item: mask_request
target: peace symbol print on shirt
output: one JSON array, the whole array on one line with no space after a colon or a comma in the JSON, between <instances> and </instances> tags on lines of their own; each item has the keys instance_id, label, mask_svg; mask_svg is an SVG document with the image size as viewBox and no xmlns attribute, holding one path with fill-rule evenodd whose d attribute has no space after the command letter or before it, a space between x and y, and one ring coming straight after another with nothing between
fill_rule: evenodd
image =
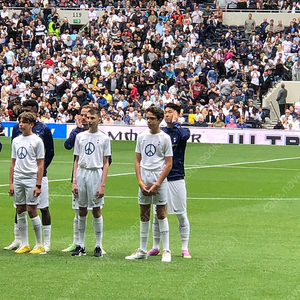
<instances>
[{"instance_id":1,"label":"peace symbol print on shirt","mask_svg":"<svg viewBox=\"0 0 300 300\"><path fill-rule=\"evenodd\" d=\"M88 142L85 146L85 154L90 155L95 151L95 146L92 142Z\"/></svg>"},{"instance_id":2,"label":"peace symbol print on shirt","mask_svg":"<svg viewBox=\"0 0 300 300\"><path fill-rule=\"evenodd\" d=\"M155 145L152 144L148 144L145 148L145 154L149 157L155 156L153 155L156 153L156 149Z\"/></svg>"},{"instance_id":3,"label":"peace symbol print on shirt","mask_svg":"<svg viewBox=\"0 0 300 300\"><path fill-rule=\"evenodd\" d=\"M24 159L27 155L27 149L24 147L20 147L19 149L18 147L17 154L18 158L20 159Z\"/></svg>"}]
</instances>

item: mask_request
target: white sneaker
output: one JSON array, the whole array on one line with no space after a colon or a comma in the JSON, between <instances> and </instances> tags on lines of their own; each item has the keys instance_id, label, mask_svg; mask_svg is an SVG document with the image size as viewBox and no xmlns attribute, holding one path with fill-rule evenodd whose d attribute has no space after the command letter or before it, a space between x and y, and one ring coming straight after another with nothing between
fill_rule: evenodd
<instances>
[{"instance_id":1,"label":"white sneaker","mask_svg":"<svg viewBox=\"0 0 300 300\"><path fill-rule=\"evenodd\" d=\"M147 259L147 252L144 251L139 248L140 249L136 249L138 250L129 256L127 256L124 258L128 260L143 259Z\"/></svg>"},{"instance_id":2,"label":"white sneaker","mask_svg":"<svg viewBox=\"0 0 300 300\"><path fill-rule=\"evenodd\" d=\"M15 240L8 246L4 247L4 250L17 250L21 244L21 242L16 240Z\"/></svg>"},{"instance_id":3,"label":"white sneaker","mask_svg":"<svg viewBox=\"0 0 300 300\"><path fill-rule=\"evenodd\" d=\"M162 258L162 262L171 262L171 251L169 250L163 250Z\"/></svg>"},{"instance_id":4,"label":"white sneaker","mask_svg":"<svg viewBox=\"0 0 300 300\"><path fill-rule=\"evenodd\" d=\"M50 250L50 243L44 242L44 248L46 252L49 252Z\"/></svg>"}]
</instances>

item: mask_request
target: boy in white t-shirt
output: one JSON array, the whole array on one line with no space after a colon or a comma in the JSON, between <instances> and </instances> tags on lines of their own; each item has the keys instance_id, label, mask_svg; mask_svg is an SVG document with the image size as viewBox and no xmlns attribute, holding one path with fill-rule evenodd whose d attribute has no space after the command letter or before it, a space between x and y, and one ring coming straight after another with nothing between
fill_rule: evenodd
<instances>
[{"instance_id":1,"label":"boy in white t-shirt","mask_svg":"<svg viewBox=\"0 0 300 300\"><path fill-rule=\"evenodd\" d=\"M75 157L72 190L73 194L78 197L79 214L78 219L78 244L71 256L82 256L86 255L84 243L87 217L87 207L92 208L93 218L93 224L96 240L96 246L94 252L94 257L102 257L102 247L103 221L101 213L101 208L104 203L103 197L105 191L105 187L109 166L109 157L111 153L110 141L107 135L98 130L98 126L100 118L100 111L95 108L90 108L87 114L87 121L89 130L79 133L76 137L74 149L74 155Z\"/></svg>"},{"instance_id":2,"label":"boy in white t-shirt","mask_svg":"<svg viewBox=\"0 0 300 300\"><path fill-rule=\"evenodd\" d=\"M156 106L152 105L145 111L148 126L150 130L148 130L138 135L135 153L136 151L135 167L137 179L139 186L138 201L140 205L140 247L131 255L126 257L127 260L142 259L147 259L147 244L150 226L150 216L151 204L156 204L156 208L160 231L162 238L163 249L162 262L171 262L171 252L169 249L169 227L168 220L166 216L166 209L168 186L166 178L172 167L172 156L173 156L171 140L169 136L161 130L159 126L164 117L164 113L162 109Z\"/></svg>"},{"instance_id":3,"label":"boy in white t-shirt","mask_svg":"<svg viewBox=\"0 0 300 300\"><path fill-rule=\"evenodd\" d=\"M9 195L14 197L14 203L17 208L17 215L18 225L21 236L21 244L15 253L20 254L29 252L32 254L41 254L46 252L42 244L42 227L40 218L37 211L38 197L41 193L41 189L44 167L44 145L42 139L33 133L32 129L36 121L36 116L30 112L23 112L19 118L19 127L22 133L22 134L14 139L12 143L12 159L10 169ZM33 227L36 239L36 244L32 251L29 245L28 236L27 211L30 217Z\"/></svg>"}]
</instances>

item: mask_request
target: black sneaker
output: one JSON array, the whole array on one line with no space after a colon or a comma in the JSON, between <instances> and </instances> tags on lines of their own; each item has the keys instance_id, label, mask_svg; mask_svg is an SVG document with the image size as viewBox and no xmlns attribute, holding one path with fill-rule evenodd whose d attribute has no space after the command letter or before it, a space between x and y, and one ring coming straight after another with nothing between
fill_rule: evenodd
<instances>
[{"instance_id":1,"label":"black sneaker","mask_svg":"<svg viewBox=\"0 0 300 300\"><path fill-rule=\"evenodd\" d=\"M72 254L72 256L85 256L86 254L85 248L80 247L82 246L77 245L75 250Z\"/></svg>"},{"instance_id":2,"label":"black sneaker","mask_svg":"<svg viewBox=\"0 0 300 300\"><path fill-rule=\"evenodd\" d=\"M97 257L103 257L102 250L100 247L96 247L94 251L94 256Z\"/></svg>"}]
</instances>

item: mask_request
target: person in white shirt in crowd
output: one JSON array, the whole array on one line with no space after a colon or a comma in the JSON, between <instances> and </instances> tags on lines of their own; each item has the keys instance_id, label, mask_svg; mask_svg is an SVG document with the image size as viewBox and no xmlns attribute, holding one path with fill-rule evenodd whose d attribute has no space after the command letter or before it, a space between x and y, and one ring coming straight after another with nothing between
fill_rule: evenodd
<instances>
[{"instance_id":1,"label":"person in white shirt in crowd","mask_svg":"<svg viewBox=\"0 0 300 300\"><path fill-rule=\"evenodd\" d=\"M281 122L283 123L283 118L286 118L289 124L293 122L293 118L291 114L290 115L290 111L291 110L287 109L285 110L285 114L280 117Z\"/></svg>"},{"instance_id":2,"label":"person in white shirt in crowd","mask_svg":"<svg viewBox=\"0 0 300 300\"><path fill-rule=\"evenodd\" d=\"M295 130L299 131L299 123L300 125L299 120L298 122L296 115L295 117L294 115L293 120L290 124L289 122L289 129L291 130Z\"/></svg>"},{"instance_id":3,"label":"person in white shirt in crowd","mask_svg":"<svg viewBox=\"0 0 300 300\"><path fill-rule=\"evenodd\" d=\"M141 113L138 113L137 117L139 118L135 121L134 125L137 126L147 126L147 121L144 119L143 118Z\"/></svg>"},{"instance_id":4,"label":"person in white shirt in crowd","mask_svg":"<svg viewBox=\"0 0 300 300\"><path fill-rule=\"evenodd\" d=\"M143 110L145 110L153 104L153 102L151 101L149 96L147 95L145 100L143 101L143 105L142 106Z\"/></svg>"},{"instance_id":5,"label":"person in white shirt in crowd","mask_svg":"<svg viewBox=\"0 0 300 300\"><path fill-rule=\"evenodd\" d=\"M45 118L43 122L46 124L53 123L55 123L55 121L51 116L49 112L45 114Z\"/></svg>"},{"instance_id":6,"label":"person in white shirt in crowd","mask_svg":"<svg viewBox=\"0 0 300 300\"><path fill-rule=\"evenodd\" d=\"M52 73L53 75L53 69L51 68L50 67L49 63L45 63L45 65L43 69L42 68L42 72L41 77L43 82L47 83L49 79L49 77Z\"/></svg>"},{"instance_id":7,"label":"person in white shirt in crowd","mask_svg":"<svg viewBox=\"0 0 300 300\"><path fill-rule=\"evenodd\" d=\"M89 11L88 14L89 20L91 21L95 20L97 21L99 16L98 13L99 12L95 10L93 6L92 6Z\"/></svg>"}]
</instances>

